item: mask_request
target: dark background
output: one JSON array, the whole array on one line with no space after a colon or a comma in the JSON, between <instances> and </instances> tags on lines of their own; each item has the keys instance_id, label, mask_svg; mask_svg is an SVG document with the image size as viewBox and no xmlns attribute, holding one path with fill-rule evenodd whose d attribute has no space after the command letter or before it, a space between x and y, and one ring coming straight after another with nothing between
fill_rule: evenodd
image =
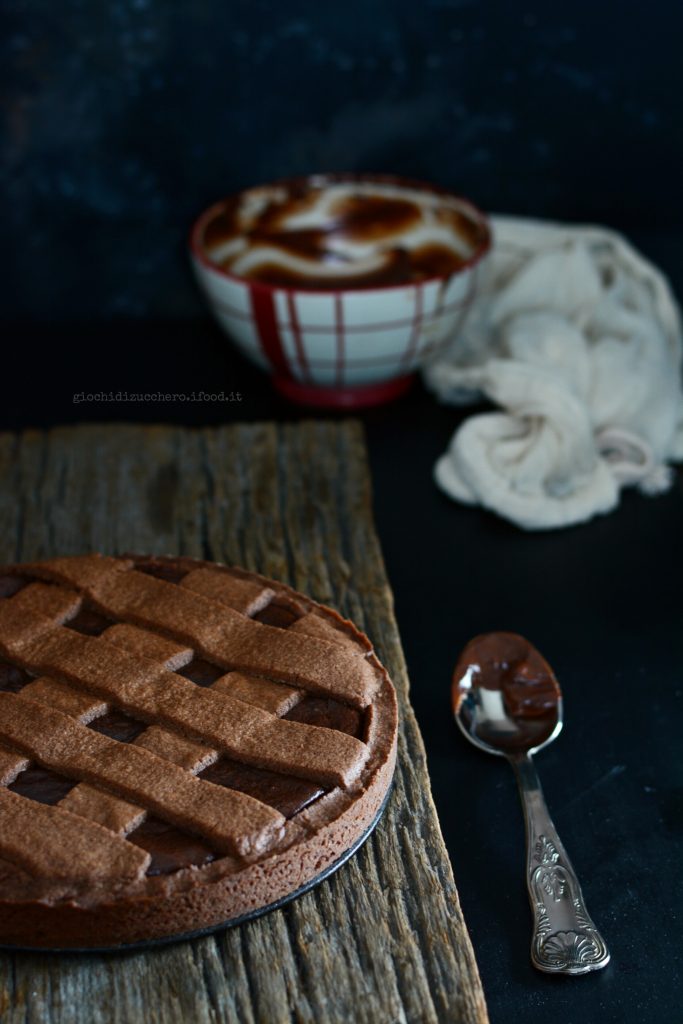
<instances>
[{"instance_id":1,"label":"dark background","mask_svg":"<svg viewBox=\"0 0 683 1024\"><path fill-rule=\"evenodd\" d=\"M376 170L430 179L468 195L485 209L568 220L601 222L624 232L683 289L681 55L683 6L665 2L561 5L457 0L352 0L318 9L309 3L132 0L96 3L9 0L0 57L5 76L2 187L5 269L1 277L0 314L6 357L3 413L9 428L86 420L160 420L199 424L300 415L274 396L267 380L234 353L207 314L189 270L184 244L191 221L211 200L257 181L316 170ZM636 1024L680 1017L680 840L683 828L681 579L681 482L656 501L629 492L617 513L567 531L527 535L485 513L454 505L434 489L430 471L461 415L438 406L418 385L407 400L364 414L374 479L376 511L444 831L494 1022ZM448 718L447 684L458 651L473 633L502 626L533 637L556 668L566 694L567 724L561 739L538 759L555 820L583 881L589 907L613 951L608 970L580 979L551 979L534 973L528 961L529 919L523 882L523 830L512 775L500 764L466 748ZM73 393L122 390L188 391L239 391L243 401L227 404L73 404Z\"/></svg>"},{"instance_id":2,"label":"dark background","mask_svg":"<svg viewBox=\"0 0 683 1024\"><path fill-rule=\"evenodd\" d=\"M549 217L593 220L654 235L681 225L681 140L683 133L680 64L683 5L673 2L512 3L507 0L349 0L342 4L263 0L112 0L93 4L78 0L5 0L9 16L0 58L8 78L2 190L9 270L2 309L7 318L194 317L202 310L182 252L191 219L217 197L259 181L318 170L376 170L430 179L470 196L486 209Z\"/></svg>"}]
</instances>

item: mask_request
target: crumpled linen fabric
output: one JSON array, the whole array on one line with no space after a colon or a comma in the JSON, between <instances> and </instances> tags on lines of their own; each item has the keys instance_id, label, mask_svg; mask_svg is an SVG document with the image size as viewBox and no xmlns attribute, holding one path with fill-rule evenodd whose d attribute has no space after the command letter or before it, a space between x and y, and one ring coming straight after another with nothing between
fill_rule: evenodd
<instances>
[{"instance_id":1,"label":"crumpled linen fabric","mask_svg":"<svg viewBox=\"0 0 683 1024\"><path fill-rule=\"evenodd\" d=\"M665 277L617 233L598 227L577 227L499 216L492 218L494 241L492 252L478 270L477 295L458 337L422 370L426 384L441 401L461 405L487 398L499 409L471 416L458 428L434 471L437 484L456 501L484 506L521 527L534 531L576 524L616 508L622 487L635 485L647 494L663 493L671 484L670 462L683 459L683 391L681 383L682 340L679 312Z\"/></svg>"}]
</instances>

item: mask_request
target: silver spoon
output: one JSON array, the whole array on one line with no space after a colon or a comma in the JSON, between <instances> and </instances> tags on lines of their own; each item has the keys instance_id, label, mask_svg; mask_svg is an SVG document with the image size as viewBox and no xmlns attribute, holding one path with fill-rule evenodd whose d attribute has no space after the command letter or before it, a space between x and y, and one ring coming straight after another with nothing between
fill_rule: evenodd
<instances>
[{"instance_id":1,"label":"silver spoon","mask_svg":"<svg viewBox=\"0 0 683 1024\"><path fill-rule=\"evenodd\" d=\"M454 671L452 693L454 714L459 727L470 741L486 752L506 757L515 771L525 813L527 848L527 883L534 924L530 957L535 967L545 972L575 975L601 969L610 961L610 955L605 943L587 912L578 879L551 820L531 756L555 739L563 725L561 691L551 668L536 649L521 636L511 633L495 632L476 637L464 648Z\"/></svg>"}]
</instances>

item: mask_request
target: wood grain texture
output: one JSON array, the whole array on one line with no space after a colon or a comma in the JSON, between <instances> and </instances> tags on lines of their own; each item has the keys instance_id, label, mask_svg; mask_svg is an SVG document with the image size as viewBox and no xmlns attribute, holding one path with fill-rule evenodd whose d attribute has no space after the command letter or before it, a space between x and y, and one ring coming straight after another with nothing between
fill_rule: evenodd
<instances>
[{"instance_id":1,"label":"wood grain texture","mask_svg":"<svg viewBox=\"0 0 683 1024\"><path fill-rule=\"evenodd\" d=\"M374 836L335 876L290 905L249 924L208 937L143 952L64 956L0 953L0 1020L5 1024L33 1021L60 1024L94 1024L114 1021L129 1024L290 1024L398 1024L402 1022L487 1022L479 978L430 793L423 746L408 699L408 681L379 544L372 523L370 484L361 427L355 422L310 422L294 425L253 424L198 431L161 427L82 427L0 436L0 543L4 562L89 551L185 554L240 565L280 579L339 609L369 634L398 689L401 711L398 770L388 808Z\"/></svg>"}]
</instances>

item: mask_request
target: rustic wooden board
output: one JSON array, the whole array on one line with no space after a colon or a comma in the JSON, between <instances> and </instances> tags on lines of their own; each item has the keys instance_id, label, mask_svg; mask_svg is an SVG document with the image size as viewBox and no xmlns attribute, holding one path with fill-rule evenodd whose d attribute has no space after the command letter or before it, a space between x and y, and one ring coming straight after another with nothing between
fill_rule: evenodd
<instances>
[{"instance_id":1,"label":"rustic wooden board","mask_svg":"<svg viewBox=\"0 0 683 1024\"><path fill-rule=\"evenodd\" d=\"M422 742L408 699L408 681L379 544L373 528L369 479L361 426L349 421L342 423L309 422L297 425L252 424L198 431L161 427L97 426L0 436L0 558L9 561L88 551L176 553L240 564L283 580L338 608L369 634L398 689L402 710L398 771L388 808L374 835L340 872L289 906L243 926L208 937L141 952L112 955L0 954L0 1020L4 1022L186 1024L280 1022L397 1024L401 1022L486 1022L487 1016L479 978L431 797Z\"/></svg>"}]
</instances>

